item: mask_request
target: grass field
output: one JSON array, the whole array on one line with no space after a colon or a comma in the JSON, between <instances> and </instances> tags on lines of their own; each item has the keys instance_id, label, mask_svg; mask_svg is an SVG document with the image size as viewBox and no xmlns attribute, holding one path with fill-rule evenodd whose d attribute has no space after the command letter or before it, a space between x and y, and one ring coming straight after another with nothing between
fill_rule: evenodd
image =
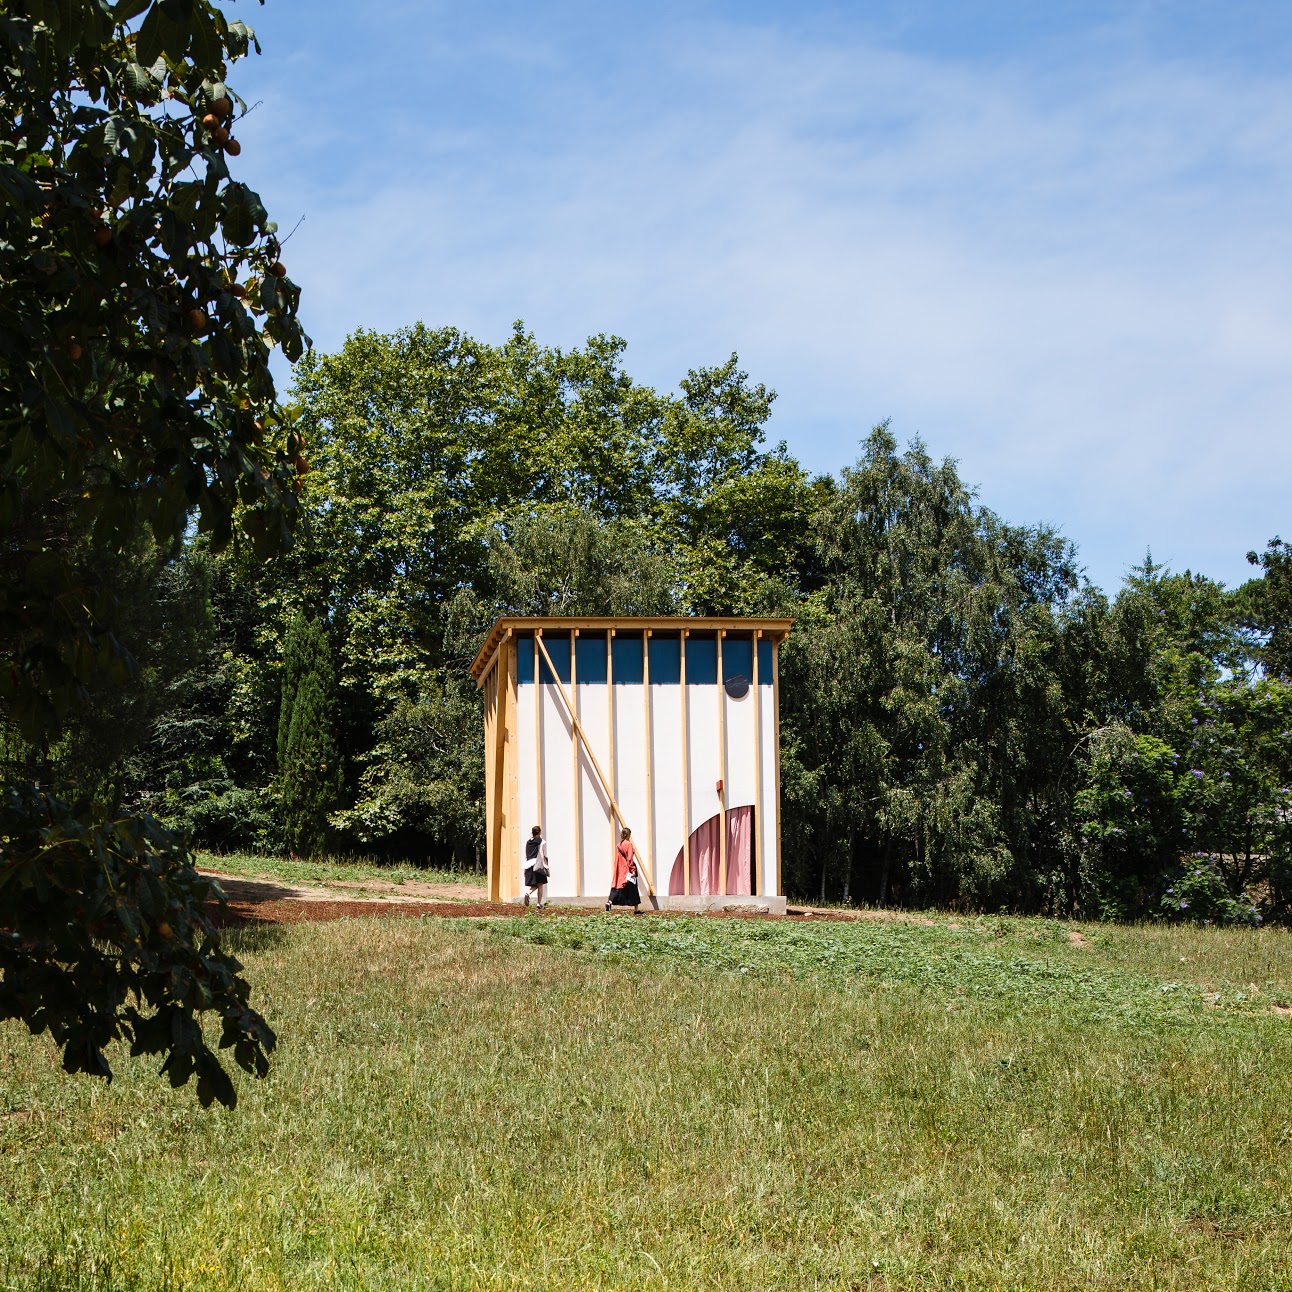
<instances>
[{"instance_id":1,"label":"grass field","mask_svg":"<svg viewBox=\"0 0 1292 1292\"><path fill-rule=\"evenodd\" d=\"M269 1081L241 1081L237 1112L206 1111L121 1055L113 1086L60 1076L50 1043L0 1027L0 1288L210 1289L421 1288L1292 1288L1292 1020L1275 1010L1292 1002L1292 936L1277 930L1082 928L1088 945L1073 945L1066 926L1026 920L831 923L533 916L501 921L387 919L252 929L240 934L243 956L282 1041Z\"/></svg>"},{"instance_id":2,"label":"grass field","mask_svg":"<svg viewBox=\"0 0 1292 1292\"><path fill-rule=\"evenodd\" d=\"M374 880L397 884L408 882L478 884L483 892L485 881L484 873L378 862L370 860L327 857L313 860L298 860L278 855L240 853L226 854L198 853L197 861L200 867L249 878L266 877L294 884L325 884L338 881L358 882Z\"/></svg>"}]
</instances>

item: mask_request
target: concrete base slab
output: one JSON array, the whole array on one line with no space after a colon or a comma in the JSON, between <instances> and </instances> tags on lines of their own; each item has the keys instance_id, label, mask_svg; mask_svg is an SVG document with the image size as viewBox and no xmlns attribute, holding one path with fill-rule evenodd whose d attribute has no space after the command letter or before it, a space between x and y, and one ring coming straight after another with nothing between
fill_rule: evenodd
<instances>
[{"instance_id":1,"label":"concrete base slab","mask_svg":"<svg viewBox=\"0 0 1292 1292\"><path fill-rule=\"evenodd\" d=\"M752 896L679 896L659 895L658 900L659 910L683 913L696 913L715 912L785 915L787 910L787 899L783 896L756 895ZM605 902L605 897L548 896L547 904L554 907L602 908ZM643 894L642 911L652 910L650 900Z\"/></svg>"}]
</instances>

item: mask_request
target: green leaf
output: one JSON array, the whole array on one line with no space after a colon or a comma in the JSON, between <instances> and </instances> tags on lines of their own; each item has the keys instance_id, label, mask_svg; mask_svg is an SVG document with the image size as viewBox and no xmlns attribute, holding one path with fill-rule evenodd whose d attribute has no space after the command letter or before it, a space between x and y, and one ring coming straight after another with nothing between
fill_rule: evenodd
<instances>
[{"instance_id":1,"label":"green leaf","mask_svg":"<svg viewBox=\"0 0 1292 1292\"><path fill-rule=\"evenodd\" d=\"M159 7L155 5L145 17L137 35L136 48L136 56L139 63L146 67L154 67L163 54L162 17Z\"/></svg>"},{"instance_id":2,"label":"green leaf","mask_svg":"<svg viewBox=\"0 0 1292 1292\"><path fill-rule=\"evenodd\" d=\"M57 30L60 23L60 10L56 0L28 0L27 8L33 21L51 30Z\"/></svg>"},{"instance_id":3,"label":"green leaf","mask_svg":"<svg viewBox=\"0 0 1292 1292\"><path fill-rule=\"evenodd\" d=\"M124 78L131 94L138 100L152 102L159 89L159 84L147 68L138 62L131 61L125 64Z\"/></svg>"},{"instance_id":4,"label":"green leaf","mask_svg":"<svg viewBox=\"0 0 1292 1292\"><path fill-rule=\"evenodd\" d=\"M242 183L233 182L226 187L222 200L221 226L227 239L236 246L247 246L253 242L268 215L258 195Z\"/></svg>"},{"instance_id":5,"label":"green leaf","mask_svg":"<svg viewBox=\"0 0 1292 1292\"><path fill-rule=\"evenodd\" d=\"M21 170L9 164L0 164L0 188L12 205L19 208L37 202L42 196L39 185Z\"/></svg>"},{"instance_id":6,"label":"green leaf","mask_svg":"<svg viewBox=\"0 0 1292 1292\"><path fill-rule=\"evenodd\" d=\"M74 444L80 427L80 419L74 415L72 408L64 399L48 396L42 401L47 423L56 436L68 446Z\"/></svg>"},{"instance_id":7,"label":"green leaf","mask_svg":"<svg viewBox=\"0 0 1292 1292\"><path fill-rule=\"evenodd\" d=\"M192 19L192 32L191 55L194 66L203 71L217 71L223 63L224 49L209 11L204 7L199 7Z\"/></svg>"},{"instance_id":8,"label":"green leaf","mask_svg":"<svg viewBox=\"0 0 1292 1292\"><path fill-rule=\"evenodd\" d=\"M258 54L260 49L253 30L240 20L234 20L227 23L228 42L231 52L236 57L245 56L248 51L249 45L254 44Z\"/></svg>"}]
</instances>

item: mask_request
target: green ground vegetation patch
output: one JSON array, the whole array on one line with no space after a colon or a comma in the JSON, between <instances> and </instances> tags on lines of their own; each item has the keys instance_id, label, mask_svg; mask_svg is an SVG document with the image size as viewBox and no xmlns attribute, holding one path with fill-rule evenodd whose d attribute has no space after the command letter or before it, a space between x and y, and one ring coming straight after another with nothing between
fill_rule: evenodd
<instances>
[{"instance_id":1,"label":"green ground vegetation patch","mask_svg":"<svg viewBox=\"0 0 1292 1292\"><path fill-rule=\"evenodd\" d=\"M803 922L740 919L636 918L619 915L577 920L530 916L494 923L496 934L622 961L641 960L686 963L702 972L809 978L864 991L902 985L933 991L950 1008L978 998L1032 1011L1058 1010L1086 1020L1104 1020L1151 1026L1265 1011L1292 1001L1290 940L1284 931L1145 929L1112 933L1098 925L1081 930L1049 920L991 917L962 920L930 918ZM1200 954L1199 945L1214 938L1232 955L1228 972L1222 956Z\"/></svg>"},{"instance_id":2,"label":"green ground vegetation patch","mask_svg":"<svg viewBox=\"0 0 1292 1292\"><path fill-rule=\"evenodd\" d=\"M408 882L472 884L484 888L485 876L480 872L447 870L433 867L420 867L410 864L386 864L378 861L327 856L310 860L300 860L282 856L245 853L218 854L199 852L197 858L199 867L245 878L269 878L295 884L325 884L338 881L377 881L400 884Z\"/></svg>"},{"instance_id":3,"label":"green ground vegetation patch","mask_svg":"<svg viewBox=\"0 0 1292 1292\"><path fill-rule=\"evenodd\" d=\"M466 920L365 920L249 929L236 936L261 1004L283 1038L267 1082L238 1078L238 1110L204 1110L121 1053L113 1085L61 1075L53 1047L12 1024L0 1028L0 1289L631 1289L1292 1288L1292 1023L1264 1008L1180 1006L1185 986L1133 1007L1148 983L1212 981L1220 961L1268 968L1270 982L1292 979L1292 939L1192 929L1136 952L1133 931L1075 949L1062 928L1028 921L951 927L558 917L489 925ZM1055 970L1022 974L1026 989L991 992L988 978L1021 960ZM1096 1006L1055 1009L1042 981Z\"/></svg>"}]
</instances>

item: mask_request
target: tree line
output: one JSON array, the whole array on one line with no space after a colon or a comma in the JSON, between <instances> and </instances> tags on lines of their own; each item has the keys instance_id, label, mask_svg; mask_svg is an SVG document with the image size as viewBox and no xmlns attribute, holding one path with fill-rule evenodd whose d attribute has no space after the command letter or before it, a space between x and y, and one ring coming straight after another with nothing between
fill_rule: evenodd
<instances>
[{"instance_id":1,"label":"tree line","mask_svg":"<svg viewBox=\"0 0 1292 1292\"><path fill-rule=\"evenodd\" d=\"M1009 524L978 503L954 465L878 426L865 437L855 465L814 478L765 434L774 395L729 362L690 372L673 395L634 382L623 369L623 341L600 336L569 352L543 345L519 325L501 346L421 325L387 335L359 330L334 354L305 354L287 403L294 450L308 465L295 544L264 563L245 541L215 552L200 532L168 551L141 534L112 571L128 648L141 663L129 684L100 684L74 732L47 755L59 772L116 806L150 812L204 848L354 853L470 868L483 864L481 707L466 667L497 614L789 614L797 620L782 657L783 855L787 890L796 897L1088 916L1258 922L1288 916L1292 718L1288 547L1272 540L1241 588L1144 562L1111 598L1085 579L1073 545L1050 527Z\"/></svg>"}]
</instances>

